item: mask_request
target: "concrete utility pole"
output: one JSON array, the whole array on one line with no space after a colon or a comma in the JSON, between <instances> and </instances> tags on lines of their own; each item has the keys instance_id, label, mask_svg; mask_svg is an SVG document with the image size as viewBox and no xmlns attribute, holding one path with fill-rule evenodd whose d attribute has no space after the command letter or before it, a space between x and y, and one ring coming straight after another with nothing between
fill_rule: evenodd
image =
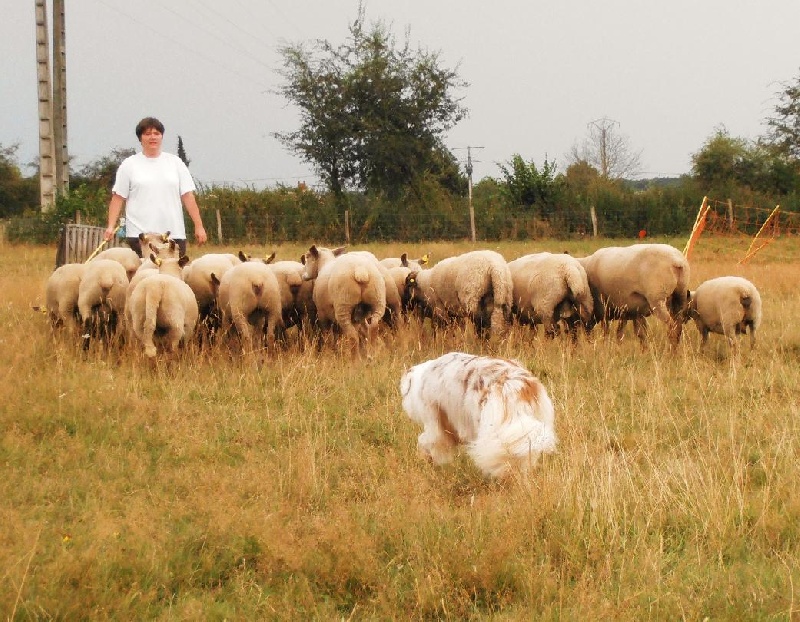
<instances>
[{"instance_id":1,"label":"concrete utility pole","mask_svg":"<svg viewBox=\"0 0 800 622\"><path fill-rule=\"evenodd\" d=\"M67 111L66 76L65 16L64 0L53 0L53 131L55 154L55 178L56 191L63 194L69 190L69 159L67 145Z\"/></svg>"},{"instance_id":2,"label":"concrete utility pole","mask_svg":"<svg viewBox=\"0 0 800 622\"><path fill-rule=\"evenodd\" d=\"M35 0L37 57L37 62L39 129L39 154L40 200L42 212L49 212L55 204L55 172L54 168L55 150L53 131L50 71L50 59L46 9L46 0Z\"/></svg>"}]
</instances>

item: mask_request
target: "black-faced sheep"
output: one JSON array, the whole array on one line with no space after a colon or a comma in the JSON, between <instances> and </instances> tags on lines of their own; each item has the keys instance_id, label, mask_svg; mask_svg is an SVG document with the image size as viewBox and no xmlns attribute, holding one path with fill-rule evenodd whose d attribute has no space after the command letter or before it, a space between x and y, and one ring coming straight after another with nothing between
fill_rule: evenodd
<instances>
[{"instance_id":1,"label":"black-faced sheep","mask_svg":"<svg viewBox=\"0 0 800 622\"><path fill-rule=\"evenodd\" d=\"M370 258L363 253L345 253L345 248L329 249L313 245L304 255L304 280L314 280L313 300L317 311L317 323L321 330L336 329L350 345L354 354L363 352L367 344L373 341L379 324L386 311L386 281L374 255Z\"/></svg>"},{"instance_id":2,"label":"black-faced sheep","mask_svg":"<svg viewBox=\"0 0 800 622\"><path fill-rule=\"evenodd\" d=\"M430 317L435 324L445 324L457 319L472 321L479 336L484 336L487 327L491 334L502 334L505 330L511 311L513 296L513 285L510 271L504 258L499 253L489 250L476 250L442 260L429 269L411 272L405 280L412 306L419 309L424 317Z\"/></svg>"},{"instance_id":3,"label":"black-faced sheep","mask_svg":"<svg viewBox=\"0 0 800 622\"><path fill-rule=\"evenodd\" d=\"M264 336L268 348L273 348L277 331L281 330L283 325L280 290L277 278L269 266L261 261L248 261L234 266L225 272L219 282L219 306L222 313L223 327L228 329L232 324L238 333L244 353L253 353L257 336L260 340Z\"/></svg>"},{"instance_id":4,"label":"black-faced sheep","mask_svg":"<svg viewBox=\"0 0 800 622\"><path fill-rule=\"evenodd\" d=\"M652 314L667 326L671 343L676 346L680 340L686 305L690 272L689 263L681 252L668 244L638 244L626 247L607 247L599 249L589 256L579 259L586 271L594 302L593 319L588 328L600 321L607 332L610 320L621 320L617 334L621 340L626 320L633 320L635 333L644 347L647 333L646 317Z\"/></svg>"},{"instance_id":5,"label":"black-faced sheep","mask_svg":"<svg viewBox=\"0 0 800 622\"><path fill-rule=\"evenodd\" d=\"M756 346L756 332L762 321L762 304L760 295L754 284L745 278L736 276L724 276L705 281L694 291L689 293L688 318L693 319L702 337L701 347L706 344L710 332L725 336L732 351L738 351L737 335L744 334L749 330L751 348Z\"/></svg>"},{"instance_id":6,"label":"black-faced sheep","mask_svg":"<svg viewBox=\"0 0 800 622\"><path fill-rule=\"evenodd\" d=\"M171 258L163 260L152 255L150 259L158 266L160 272L147 275L138 282L129 297L126 309L130 332L142 343L145 355L152 360L157 354L156 341L161 341L168 352L174 353L182 342L189 340L194 333L198 318L198 310L197 301L192 290L181 278L183 266L188 262L188 257L184 256L178 259Z\"/></svg>"},{"instance_id":7,"label":"black-faced sheep","mask_svg":"<svg viewBox=\"0 0 800 622\"><path fill-rule=\"evenodd\" d=\"M523 256L508 263L513 283L513 297L512 314L523 324L542 324L547 336L555 336L559 330L559 323L563 320L568 326L573 339L577 339L577 325L581 322L585 325L590 322L594 306L586 272L579 261L567 254L543 252Z\"/></svg>"}]
</instances>

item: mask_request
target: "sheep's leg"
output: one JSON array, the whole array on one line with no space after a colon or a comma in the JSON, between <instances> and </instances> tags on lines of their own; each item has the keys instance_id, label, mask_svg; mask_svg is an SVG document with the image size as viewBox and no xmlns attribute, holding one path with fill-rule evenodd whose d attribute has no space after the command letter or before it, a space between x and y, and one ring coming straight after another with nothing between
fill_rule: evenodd
<instances>
[{"instance_id":1,"label":"sheep's leg","mask_svg":"<svg viewBox=\"0 0 800 622\"><path fill-rule=\"evenodd\" d=\"M93 318L91 315L85 319L83 323L83 332L81 336L82 342L82 348L84 351L89 349L91 338L92 333L94 329L94 323Z\"/></svg>"},{"instance_id":2,"label":"sheep's leg","mask_svg":"<svg viewBox=\"0 0 800 622\"><path fill-rule=\"evenodd\" d=\"M617 329L616 337L618 341L622 341L624 337L624 331L627 324L627 318L623 317L619 319Z\"/></svg>"},{"instance_id":3,"label":"sheep's leg","mask_svg":"<svg viewBox=\"0 0 800 622\"><path fill-rule=\"evenodd\" d=\"M141 336L141 340L144 347L145 355L151 359L156 356L157 350L154 341L154 336L156 328L155 320L151 321L150 318L146 318L143 324Z\"/></svg>"},{"instance_id":4,"label":"sheep's leg","mask_svg":"<svg viewBox=\"0 0 800 622\"><path fill-rule=\"evenodd\" d=\"M248 321L247 317L240 311L236 311L231 313L233 323L236 328L242 347L244 353L248 353L253 351L253 340L252 327Z\"/></svg>"},{"instance_id":5,"label":"sheep's leg","mask_svg":"<svg viewBox=\"0 0 800 622\"><path fill-rule=\"evenodd\" d=\"M280 328L284 327L282 322L278 322L279 318L274 314L270 314L267 319L264 330L265 332L266 345L267 349L271 351L275 348L276 338Z\"/></svg>"},{"instance_id":6,"label":"sheep's leg","mask_svg":"<svg viewBox=\"0 0 800 622\"><path fill-rule=\"evenodd\" d=\"M729 350L735 357L738 353L738 339L737 337L738 333L736 325L723 325L723 334L728 344Z\"/></svg>"},{"instance_id":7,"label":"sheep's leg","mask_svg":"<svg viewBox=\"0 0 800 622\"><path fill-rule=\"evenodd\" d=\"M666 300L662 300L652 307L653 315L667 326L670 341L673 345L677 345L680 341L682 331L683 323L671 315L668 309Z\"/></svg>"},{"instance_id":8,"label":"sheep's leg","mask_svg":"<svg viewBox=\"0 0 800 622\"><path fill-rule=\"evenodd\" d=\"M646 340L648 331L647 326L646 318L643 316L637 316L633 318L634 330L634 335L638 338L642 348L646 348Z\"/></svg>"},{"instance_id":9,"label":"sheep's leg","mask_svg":"<svg viewBox=\"0 0 800 622\"><path fill-rule=\"evenodd\" d=\"M502 335L506 329L506 314L502 306L496 305L491 312L490 321L489 319L491 333L495 335Z\"/></svg>"},{"instance_id":10,"label":"sheep's leg","mask_svg":"<svg viewBox=\"0 0 800 622\"><path fill-rule=\"evenodd\" d=\"M178 326L171 326L167 329L167 333L164 336L164 340L167 346L167 350L170 352L177 352L184 334L185 334L183 325Z\"/></svg>"}]
</instances>

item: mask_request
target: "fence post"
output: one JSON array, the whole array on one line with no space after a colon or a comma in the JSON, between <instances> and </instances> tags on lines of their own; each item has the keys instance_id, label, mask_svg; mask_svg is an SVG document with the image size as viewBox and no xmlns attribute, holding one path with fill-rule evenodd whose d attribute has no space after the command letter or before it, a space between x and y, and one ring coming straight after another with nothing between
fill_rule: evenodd
<instances>
[{"instance_id":1,"label":"fence post","mask_svg":"<svg viewBox=\"0 0 800 622\"><path fill-rule=\"evenodd\" d=\"M598 234L598 227L596 211L594 205L590 205L590 215L592 223L593 237L596 238Z\"/></svg>"},{"instance_id":2,"label":"fence post","mask_svg":"<svg viewBox=\"0 0 800 622\"><path fill-rule=\"evenodd\" d=\"M220 210L217 207L216 211L217 233L218 241L221 245L223 239L222 230L222 226Z\"/></svg>"},{"instance_id":3,"label":"fence post","mask_svg":"<svg viewBox=\"0 0 800 622\"><path fill-rule=\"evenodd\" d=\"M345 238L346 244L350 245L350 233L349 214L349 210L345 210L344 217L345 215Z\"/></svg>"},{"instance_id":4,"label":"fence post","mask_svg":"<svg viewBox=\"0 0 800 622\"><path fill-rule=\"evenodd\" d=\"M734 212L732 199L729 198L727 201L728 209L728 217L729 231L733 232L734 228Z\"/></svg>"}]
</instances>

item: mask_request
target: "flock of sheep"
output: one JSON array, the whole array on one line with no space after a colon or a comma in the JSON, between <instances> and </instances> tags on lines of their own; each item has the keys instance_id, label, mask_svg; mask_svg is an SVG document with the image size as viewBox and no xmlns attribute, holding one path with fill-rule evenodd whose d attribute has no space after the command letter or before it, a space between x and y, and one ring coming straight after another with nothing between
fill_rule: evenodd
<instances>
[{"instance_id":1,"label":"flock of sheep","mask_svg":"<svg viewBox=\"0 0 800 622\"><path fill-rule=\"evenodd\" d=\"M542 326L551 337L565 329L576 340L579 328L589 331L599 322L607 332L611 321L618 321L619 337L630 319L642 344L646 338L646 317L653 315L667 326L671 343L678 344L684 323L693 318L705 343L710 332L723 334L735 349L736 335L749 331L752 346L761 320L761 301L757 289L745 278L730 276L711 279L689 292L689 264L681 252L667 244L637 244L626 247L605 247L584 258L545 252L529 254L509 262L492 250L478 250L443 259L429 268L426 259L410 260L405 256L381 260L369 252L311 246L300 261L276 261L226 253L208 253L190 261L165 234L141 235L144 260L129 248L108 248L87 263L62 265L50 275L45 286L46 310L54 326L65 325L88 346L95 337L107 341L122 332L151 359L163 350L172 352L195 335L202 341L236 334L244 352L273 347L293 325L310 332L322 347L327 335L333 335L355 354L364 354L382 325L394 326L412 313L431 320L433 329L456 322L472 322L478 335L502 334L511 321Z\"/></svg>"}]
</instances>

